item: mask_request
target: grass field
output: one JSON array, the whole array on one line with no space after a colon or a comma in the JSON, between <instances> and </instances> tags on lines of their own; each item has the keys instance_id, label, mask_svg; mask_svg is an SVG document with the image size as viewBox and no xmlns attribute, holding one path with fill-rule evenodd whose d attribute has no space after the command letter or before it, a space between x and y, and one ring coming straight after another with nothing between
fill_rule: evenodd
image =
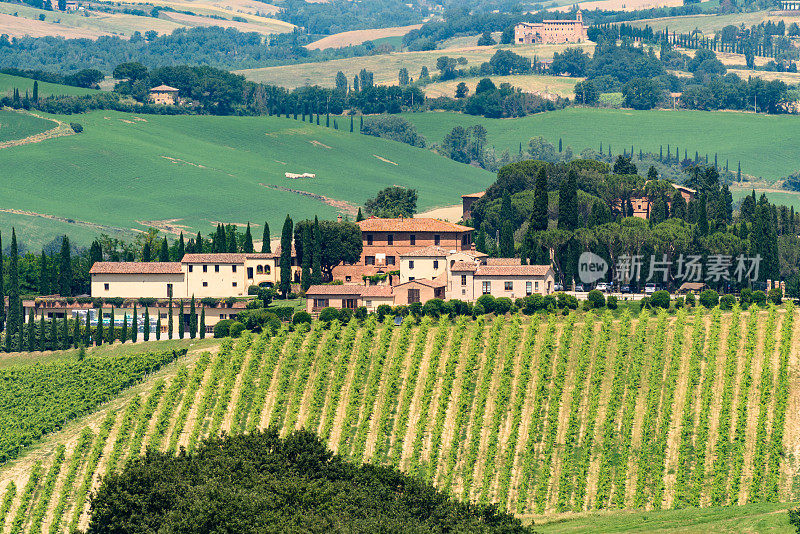
<instances>
[{"instance_id":1,"label":"grass field","mask_svg":"<svg viewBox=\"0 0 800 534\"><path fill-rule=\"evenodd\" d=\"M684 147L693 155L696 150L701 154L717 155L721 166L729 159L729 168L736 169L737 162L741 161L743 173L762 177L769 182L799 169L800 165L793 145L784 141L800 136L800 123L795 116L785 115L780 116L735 112L710 112L679 110L640 111L584 108L567 108L562 110L515 119L490 119L454 113L410 113L403 115L431 142L440 142L453 127L481 124L487 129L487 146L493 146L498 150L518 151L520 142L526 145L529 139L540 135L557 145L559 137L578 154L587 147L598 151L601 142L606 153L610 142L613 153L622 153L624 148L658 153L660 144L666 150L668 143L673 153L677 145L683 157Z\"/></svg>"},{"instance_id":2,"label":"grass field","mask_svg":"<svg viewBox=\"0 0 800 534\"><path fill-rule=\"evenodd\" d=\"M22 210L30 214L2 212L0 225L21 218L42 230L21 240L35 247L63 232L95 235L144 229L149 221L172 220L192 233L212 231L216 221L235 223L253 222L257 237L266 218L276 236L288 211L295 220L308 217L335 218L338 209L304 192L353 203L356 207L383 187L394 184L417 188L420 210L457 203L464 191L482 190L494 179L492 173L457 163L423 149L349 132L349 121L342 120L339 131L286 118L132 115L107 111L80 115L84 133L0 150L0 164L7 179L0 210ZM285 179L285 173L316 173L316 179ZM77 118L61 117L66 123ZM267 186L297 190L292 192Z\"/></svg>"},{"instance_id":3,"label":"grass field","mask_svg":"<svg viewBox=\"0 0 800 534\"><path fill-rule=\"evenodd\" d=\"M650 26L655 31L662 31L667 27L670 32L687 33L698 29L707 35L714 34L727 25L739 26L743 24L748 27L770 20L776 22L782 19L787 26L794 22L800 21L798 17L771 15L769 11L758 11L756 12L715 15L695 15L650 19L630 22L632 26L639 27Z\"/></svg>"},{"instance_id":4,"label":"grass field","mask_svg":"<svg viewBox=\"0 0 800 534\"><path fill-rule=\"evenodd\" d=\"M98 455L77 455L75 470L84 487L94 487L113 457L117 466L147 445L166 450L195 446L197 439L223 431L233 433L276 425L284 431L304 427L319 433L330 447L352 460L392 465L416 474L461 497L495 503L542 526L543 532L709 531L781 531L786 525L782 502L795 500L799 428L798 313L792 308L727 312L695 310L669 315L613 316L575 313L566 318L550 316L423 321L421 325L355 324L278 333L274 338L247 335L216 348L211 340L92 414L67 425L0 470L0 490L25 487L37 462L48 472L60 444L72 459L83 427L93 431L88 444ZM85 522L84 505L72 507L79 483L63 484L66 469L57 465L54 471L64 524ZM57 499L37 489L25 508L43 508L43 526L51 526ZM16 496L8 517L16 517L22 497ZM25 520L20 533L32 527Z\"/></svg>"},{"instance_id":5,"label":"grass field","mask_svg":"<svg viewBox=\"0 0 800 534\"><path fill-rule=\"evenodd\" d=\"M767 189L755 187L757 196L760 196L763 191L771 202L779 205L794 206L796 211L800 210L800 192L785 191L772 189ZM746 195L751 194L753 188L730 188L734 201L737 201Z\"/></svg>"},{"instance_id":6,"label":"grass field","mask_svg":"<svg viewBox=\"0 0 800 534\"><path fill-rule=\"evenodd\" d=\"M431 73L436 72L436 60L443 55L466 58L468 62L466 66L478 66L482 63L488 61L497 49L509 48L508 44L490 47L463 47L421 52L398 52L387 54L284 66L241 70L236 72L251 80L292 88L310 85L333 87L336 73L340 70L351 80L363 67L374 73L374 83L385 85L397 85L399 69L405 67L414 79L418 77L422 67L426 65ZM521 45L510 47L515 53L532 58L547 59L552 58L554 53L565 50L566 45L540 45ZM594 47L594 43L583 43L582 47L590 54Z\"/></svg>"},{"instance_id":7,"label":"grass field","mask_svg":"<svg viewBox=\"0 0 800 534\"><path fill-rule=\"evenodd\" d=\"M565 97L574 98L574 85L584 79L539 75L513 75L511 76L490 76L491 80L498 86L503 83L509 83L513 86L521 88L524 92L533 93L543 93ZM466 83L472 95L478 82L485 77L477 77L475 78L463 78L426 85L424 89L426 96L433 98L443 96L453 97L457 85L462 82Z\"/></svg>"},{"instance_id":8,"label":"grass field","mask_svg":"<svg viewBox=\"0 0 800 534\"><path fill-rule=\"evenodd\" d=\"M0 93L10 95L14 88L18 88L22 96L27 92L32 96L34 80L2 73L0 73ZM95 92L95 90L45 82L38 82L40 97L55 95L81 95Z\"/></svg>"},{"instance_id":9,"label":"grass field","mask_svg":"<svg viewBox=\"0 0 800 534\"><path fill-rule=\"evenodd\" d=\"M421 24L407 26L365 30L356 30L339 33L327 36L305 46L309 49L316 49L321 50L331 48L340 48L354 45L358 45L368 40L373 41L390 38L400 38L410 31L421 27Z\"/></svg>"},{"instance_id":10,"label":"grass field","mask_svg":"<svg viewBox=\"0 0 800 534\"><path fill-rule=\"evenodd\" d=\"M0 143L6 141L19 139L40 133L54 127L56 124L51 121L29 115L6 110L0 109Z\"/></svg>"}]
</instances>

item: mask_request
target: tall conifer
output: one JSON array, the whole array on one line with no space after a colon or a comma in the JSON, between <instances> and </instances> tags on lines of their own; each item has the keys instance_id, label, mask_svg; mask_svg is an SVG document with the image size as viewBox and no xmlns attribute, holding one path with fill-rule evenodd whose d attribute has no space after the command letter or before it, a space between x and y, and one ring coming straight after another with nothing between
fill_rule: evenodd
<instances>
[{"instance_id":1,"label":"tall conifer","mask_svg":"<svg viewBox=\"0 0 800 534\"><path fill-rule=\"evenodd\" d=\"M192 296L190 306L190 330L189 332L191 340L195 338L197 333L197 316L196 312L195 299L193 294Z\"/></svg>"},{"instance_id":2,"label":"tall conifer","mask_svg":"<svg viewBox=\"0 0 800 534\"><path fill-rule=\"evenodd\" d=\"M293 222L289 215L287 214L283 227L281 239L280 274L279 289L285 299L291 288L292 235L293 227Z\"/></svg>"},{"instance_id":3,"label":"tall conifer","mask_svg":"<svg viewBox=\"0 0 800 534\"><path fill-rule=\"evenodd\" d=\"M313 251L311 271L311 285L322 284L321 260L322 248L322 241L321 232L317 216L315 215L313 231Z\"/></svg>"},{"instance_id":4,"label":"tall conifer","mask_svg":"<svg viewBox=\"0 0 800 534\"><path fill-rule=\"evenodd\" d=\"M248 221L246 229L243 240L242 251L246 253L250 253L254 252L254 248L250 225L249 221Z\"/></svg>"},{"instance_id":5,"label":"tall conifer","mask_svg":"<svg viewBox=\"0 0 800 534\"><path fill-rule=\"evenodd\" d=\"M266 221L264 224L264 228L262 236L262 242L261 253L271 253L270 234L270 230L269 225Z\"/></svg>"}]
</instances>

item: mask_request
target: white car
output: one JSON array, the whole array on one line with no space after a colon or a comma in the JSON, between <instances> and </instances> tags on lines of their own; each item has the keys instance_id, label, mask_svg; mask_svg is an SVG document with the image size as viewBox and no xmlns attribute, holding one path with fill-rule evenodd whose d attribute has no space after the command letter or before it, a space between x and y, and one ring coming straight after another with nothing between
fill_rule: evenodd
<instances>
[{"instance_id":1,"label":"white car","mask_svg":"<svg viewBox=\"0 0 800 534\"><path fill-rule=\"evenodd\" d=\"M602 292L608 292L610 288L609 289L609 284L605 282L600 282L596 285L595 289Z\"/></svg>"},{"instance_id":2,"label":"white car","mask_svg":"<svg viewBox=\"0 0 800 534\"><path fill-rule=\"evenodd\" d=\"M657 291L657 286L653 283L647 283L645 286L645 294L651 295Z\"/></svg>"}]
</instances>

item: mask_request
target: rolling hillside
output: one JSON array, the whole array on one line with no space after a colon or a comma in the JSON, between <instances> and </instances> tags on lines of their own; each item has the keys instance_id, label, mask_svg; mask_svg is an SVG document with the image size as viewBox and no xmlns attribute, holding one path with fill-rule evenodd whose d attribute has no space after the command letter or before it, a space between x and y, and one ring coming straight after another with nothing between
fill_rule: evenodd
<instances>
[{"instance_id":1,"label":"rolling hillside","mask_svg":"<svg viewBox=\"0 0 800 534\"><path fill-rule=\"evenodd\" d=\"M797 310L787 307L729 312L694 310L634 317L575 313L566 318L545 316L409 322L397 327L369 319L364 323L283 330L273 337L248 334L190 354L94 413L55 433L0 470L0 493L10 504L6 517L24 517L27 509L42 509L42 527L53 533L86 521L84 494L106 470L149 446L176 452L182 446L192 450L200 438L223 431L240 432L276 424L285 431L303 427L319 433L332 448L350 459L392 465L423 477L464 498L496 503L520 515L553 524L596 510L647 510L786 502L796 497L799 383L798 374ZM736 507L684 514L686 526L738 515ZM605 513L605 521L624 530L626 518ZM40 531L24 519L18 532ZM45 472L56 492L43 491ZM673 515L669 524L676 529L683 520Z\"/></svg>"},{"instance_id":2,"label":"rolling hillside","mask_svg":"<svg viewBox=\"0 0 800 534\"><path fill-rule=\"evenodd\" d=\"M18 89L23 97L26 92L32 95L34 80L2 73L0 73L0 93L4 94L6 93L10 94L14 88ZM39 93L41 97L53 95L78 95L89 94L96 90L44 82L39 82Z\"/></svg>"},{"instance_id":3,"label":"rolling hillside","mask_svg":"<svg viewBox=\"0 0 800 534\"><path fill-rule=\"evenodd\" d=\"M642 111L587 108L567 108L559 111L538 114L516 119L492 119L453 113L410 113L403 115L431 142L440 142L454 126L483 125L487 130L487 146L494 146L498 151L507 150L517 153L521 141L524 147L531 137L542 136L557 146L559 138L563 139L564 146L571 146L576 155L586 148L597 150L602 141L604 153L608 151L609 142L614 155L632 147L658 154L660 144L666 149L669 143L673 154L676 146L680 149L681 158L685 147L693 158L695 150L712 158L715 152L723 167L727 158L731 169L736 170L737 161L741 161L743 173L763 177L768 183L800 169L794 146L783 140L800 136L800 123L796 117L735 112L710 112L679 110Z\"/></svg>"},{"instance_id":4,"label":"rolling hillside","mask_svg":"<svg viewBox=\"0 0 800 534\"><path fill-rule=\"evenodd\" d=\"M65 122L78 121L84 126L84 133L0 150L0 161L5 179L0 210L0 227L21 222L42 229L34 235L24 234L24 243L46 242L69 227L68 234L85 243L100 232L129 234L150 225L207 233L219 222L236 223L254 222L256 236L265 218L276 235L288 211L295 220L309 217L334 218L338 212L354 215L356 207L383 187L393 184L417 188L420 210L459 202L463 192L481 190L494 180L492 174L404 144L349 132L349 121L340 118L340 130L291 119L271 117L138 116L108 111L59 118ZM286 179L284 173L316 173L315 179Z\"/></svg>"}]
</instances>

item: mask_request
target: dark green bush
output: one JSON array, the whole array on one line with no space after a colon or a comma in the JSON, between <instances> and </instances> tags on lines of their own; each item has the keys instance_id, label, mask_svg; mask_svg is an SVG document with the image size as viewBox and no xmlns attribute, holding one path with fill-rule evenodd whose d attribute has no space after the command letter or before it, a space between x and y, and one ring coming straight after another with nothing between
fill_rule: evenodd
<instances>
[{"instance_id":1,"label":"dark green bush","mask_svg":"<svg viewBox=\"0 0 800 534\"><path fill-rule=\"evenodd\" d=\"M710 309L716 307L719 303L719 295L716 291L709 289L705 289L701 294L699 300L700 305Z\"/></svg>"},{"instance_id":2,"label":"dark green bush","mask_svg":"<svg viewBox=\"0 0 800 534\"><path fill-rule=\"evenodd\" d=\"M776 305L781 305L783 296L783 291L779 288L773 288L768 291L767 297L770 302Z\"/></svg>"},{"instance_id":3,"label":"dark green bush","mask_svg":"<svg viewBox=\"0 0 800 534\"><path fill-rule=\"evenodd\" d=\"M729 294L725 294L720 299L720 308L723 310L731 310L736 303L736 300L734 296Z\"/></svg>"},{"instance_id":4,"label":"dark green bush","mask_svg":"<svg viewBox=\"0 0 800 534\"><path fill-rule=\"evenodd\" d=\"M243 323L235 321L230 325L229 333L231 337L236 338L240 337L241 333L246 329Z\"/></svg>"},{"instance_id":5,"label":"dark green bush","mask_svg":"<svg viewBox=\"0 0 800 534\"><path fill-rule=\"evenodd\" d=\"M657 308L669 309L670 303L670 296L668 292L664 290L660 290L655 292L654 292L650 298L650 303L652 307Z\"/></svg>"},{"instance_id":6,"label":"dark green bush","mask_svg":"<svg viewBox=\"0 0 800 534\"><path fill-rule=\"evenodd\" d=\"M297 325L303 323L311 324L312 320L311 316L308 312L304 311L299 311L295 313L292 319L292 324Z\"/></svg>"},{"instance_id":7,"label":"dark green bush","mask_svg":"<svg viewBox=\"0 0 800 534\"><path fill-rule=\"evenodd\" d=\"M386 316L392 314L392 307L387 304L382 304L377 307L376 311L379 322L383 322Z\"/></svg>"},{"instance_id":8,"label":"dark green bush","mask_svg":"<svg viewBox=\"0 0 800 534\"><path fill-rule=\"evenodd\" d=\"M591 305L595 309L603 308L606 304L606 299L603 293L598 290L594 289L589 292L587 296L587 300Z\"/></svg>"},{"instance_id":9,"label":"dark green bush","mask_svg":"<svg viewBox=\"0 0 800 534\"><path fill-rule=\"evenodd\" d=\"M230 332L230 326L234 321L227 319L222 319L213 327L214 338L221 338L228 337Z\"/></svg>"},{"instance_id":10,"label":"dark green bush","mask_svg":"<svg viewBox=\"0 0 800 534\"><path fill-rule=\"evenodd\" d=\"M617 297L613 295L609 295L606 300L606 305L608 309L613 310L617 309L618 305L618 301Z\"/></svg>"},{"instance_id":11,"label":"dark green bush","mask_svg":"<svg viewBox=\"0 0 800 534\"><path fill-rule=\"evenodd\" d=\"M368 311L366 307L365 306L361 306L357 308L356 309L354 313L354 317L359 320L363 320L367 317Z\"/></svg>"},{"instance_id":12,"label":"dark green bush","mask_svg":"<svg viewBox=\"0 0 800 534\"><path fill-rule=\"evenodd\" d=\"M324 322L329 323L340 318L340 312L335 308L331 307L327 307L320 311L319 317L319 321L320 320Z\"/></svg>"},{"instance_id":13,"label":"dark green bush","mask_svg":"<svg viewBox=\"0 0 800 534\"><path fill-rule=\"evenodd\" d=\"M495 310L495 298L490 294L486 294L479 297L475 303L481 305L485 313L493 313Z\"/></svg>"},{"instance_id":14,"label":"dark green bush","mask_svg":"<svg viewBox=\"0 0 800 534\"><path fill-rule=\"evenodd\" d=\"M757 290L752 292L752 299L754 303L760 306L765 306L766 304L767 297L765 292L761 290Z\"/></svg>"}]
</instances>

